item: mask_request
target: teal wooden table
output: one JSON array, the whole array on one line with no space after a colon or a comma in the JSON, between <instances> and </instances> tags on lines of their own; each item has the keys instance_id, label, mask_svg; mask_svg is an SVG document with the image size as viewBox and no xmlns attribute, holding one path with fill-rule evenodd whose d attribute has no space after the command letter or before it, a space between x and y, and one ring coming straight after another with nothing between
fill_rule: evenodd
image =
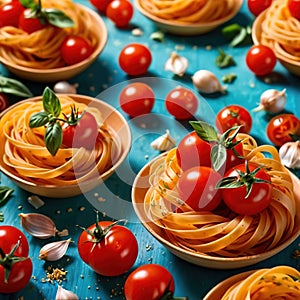
<instances>
[{"instance_id":1,"label":"teal wooden table","mask_svg":"<svg viewBox=\"0 0 300 300\"><path fill-rule=\"evenodd\" d=\"M149 262L161 264L174 275L176 288L175 294L179 296L188 296L189 300L200 300L211 288L224 279L232 275L248 270L284 264L297 267L299 262L292 257L293 251L299 248L299 239L279 254L263 262L247 268L232 270L216 270L200 267L186 262L173 255L154 239L144 228L135 215L131 202L131 188L134 179L140 168L160 153L149 146L152 140L168 128L177 142L191 129L184 124L177 121L165 111L164 99L170 88L180 85L193 89L191 77L194 72L200 69L209 69L219 78L229 73L234 73L238 76L233 83L228 84L227 93L216 97L199 97L203 104L198 107L197 116L211 122L216 113L224 106L232 103L242 105L251 110L255 107L262 92L270 88L287 89L288 98L286 110L300 117L299 92L300 78L288 73L278 62L270 83L256 77L249 71L245 63L245 54L250 46L230 48L221 33L222 26L211 32L202 36L186 37L165 34L163 42L150 38L151 34L159 29L135 10L130 29L118 29L107 19L103 17L108 29L109 37L106 47L95 63L80 75L70 80L71 83L78 84L78 93L99 98L111 104L123 113L118 106L118 93L132 78L127 76L118 66L118 56L122 48L130 42L144 43L151 49L153 60L148 72L142 79L155 84L156 102L151 116L133 119L129 119L125 114L132 131L132 148L126 160L119 170L103 184L90 192L73 198L63 199L42 198L46 204L37 210L30 205L27 200L30 194L20 189L2 174L1 178L2 184L14 188L13 196L7 204L0 208L6 218L2 224L9 224L21 228L18 213L39 212L51 217L59 229L67 228L73 241L64 257L59 262L47 263L38 259L39 250L44 244L54 240L42 241L27 235L30 245L30 256L34 263L33 277L25 289L16 294L8 295L0 295L0 300L17 299L21 296L25 299L55 299L58 282L44 282L47 266L62 267L68 271L63 287L75 292L82 299L124 299L123 286L128 273L117 277L104 277L96 274L80 260L75 244L81 231L77 229L76 224L86 227L94 222L95 209L99 210L103 219L115 219L124 218L128 220L127 226L133 231L137 238L139 246L139 254L133 269ZM164 64L173 50L189 59L189 67L184 77L175 77L168 71L164 71ZM252 113L253 127L251 134L262 144L270 143L264 130L270 117L263 112ZM214 63L220 47L235 58L236 65L225 69L218 68ZM252 22L253 18L244 3L238 15L227 24L236 22L246 26ZM36 95L40 95L46 84L23 81ZM133 35L131 31L136 26L143 31L142 37ZM16 78L1 65L1 74ZM89 1L76 1L91 8ZM53 87L53 83L47 86Z\"/></svg>"}]
</instances>

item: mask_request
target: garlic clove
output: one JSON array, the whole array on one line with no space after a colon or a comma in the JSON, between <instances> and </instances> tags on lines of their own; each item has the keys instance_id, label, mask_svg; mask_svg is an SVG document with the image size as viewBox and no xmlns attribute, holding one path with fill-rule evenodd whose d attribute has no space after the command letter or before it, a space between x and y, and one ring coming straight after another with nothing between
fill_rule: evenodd
<instances>
[{"instance_id":1,"label":"garlic clove","mask_svg":"<svg viewBox=\"0 0 300 300\"><path fill-rule=\"evenodd\" d=\"M271 113L278 113L283 111L286 103L286 88L281 91L279 91L275 89L268 89L261 94L260 99L260 101L259 106L252 110L255 112L259 111L264 110Z\"/></svg>"},{"instance_id":2,"label":"garlic clove","mask_svg":"<svg viewBox=\"0 0 300 300\"><path fill-rule=\"evenodd\" d=\"M74 293L66 289L65 289L59 285L58 286L58 287L55 300L77 300L79 299L77 295Z\"/></svg>"},{"instance_id":3,"label":"garlic clove","mask_svg":"<svg viewBox=\"0 0 300 300\"><path fill-rule=\"evenodd\" d=\"M184 75L188 67L189 63L187 59L187 58L180 56L175 52L172 52L168 60L166 61L165 66L165 70L173 72L175 75L182 76Z\"/></svg>"},{"instance_id":4,"label":"garlic clove","mask_svg":"<svg viewBox=\"0 0 300 300\"><path fill-rule=\"evenodd\" d=\"M167 151L175 147L176 143L175 139L171 136L169 130L166 130L166 134L162 135L156 139L150 144L153 149L163 152L163 151Z\"/></svg>"},{"instance_id":5,"label":"garlic clove","mask_svg":"<svg viewBox=\"0 0 300 300\"><path fill-rule=\"evenodd\" d=\"M224 93L226 92L226 88L222 86L215 74L207 70L197 70L192 77L193 84L196 89L200 92L207 94L210 94L219 92Z\"/></svg>"},{"instance_id":6,"label":"garlic clove","mask_svg":"<svg viewBox=\"0 0 300 300\"><path fill-rule=\"evenodd\" d=\"M39 254L39 259L45 260L48 261L56 261L63 257L65 254L71 241L73 240L69 239L67 240L52 242L47 244L42 247Z\"/></svg>"},{"instance_id":7,"label":"garlic clove","mask_svg":"<svg viewBox=\"0 0 300 300\"><path fill-rule=\"evenodd\" d=\"M297 142L288 142L281 146L279 150L279 154L282 164L289 168L295 169L299 169L300 167L300 141L295 141Z\"/></svg>"},{"instance_id":8,"label":"garlic clove","mask_svg":"<svg viewBox=\"0 0 300 300\"><path fill-rule=\"evenodd\" d=\"M58 93L67 94L76 94L77 92L77 85L75 84L70 84L69 82L65 81L60 81L55 84L53 88L54 92Z\"/></svg>"}]
</instances>

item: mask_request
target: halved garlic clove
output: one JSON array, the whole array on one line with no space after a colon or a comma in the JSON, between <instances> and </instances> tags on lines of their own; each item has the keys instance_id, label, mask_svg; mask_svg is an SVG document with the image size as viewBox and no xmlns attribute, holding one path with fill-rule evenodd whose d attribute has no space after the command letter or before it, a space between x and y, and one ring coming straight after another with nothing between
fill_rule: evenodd
<instances>
[{"instance_id":1,"label":"halved garlic clove","mask_svg":"<svg viewBox=\"0 0 300 300\"><path fill-rule=\"evenodd\" d=\"M166 134L162 135L156 139L150 144L153 149L163 152L163 151L167 151L175 147L176 143L175 139L171 136L169 130L166 130Z\"/></svg>"},{"instance_id":2,"label":"halved garlic clove","mask_svg":"<svg viewBox=\"0 0 300 300\"><path fill-rule=\"evenodd\" d=\"M172 52L170 55L169 59L166 61L165 66L165 70L173 72L175 75L182 76L184 75L188 67L189 63L187 59L187 58L180 56L175 52Z\"/></svg>"},{"instance_id":3,"label":"halved garlic clove","mask_svg":"<svg viewBox=\"0 0 300 300\"><path fill-rule=\"evenodd\" d=\"M77 92L77 85L75 84L70 84L69 82L65 81L60 81L55 84L53 89L55 93L70 94L76 94Z\"/></svg>"},{"instance_id":4,"label":"halved garlic clove","mask_svg":"<svg viewBox=\"0 0 300 300\"><path fill-rule=\"evenodd\" d=\"M289 168L295 169L299 169L300 167L300 141L297 141L293 142L288 142L281 146L279 150L279 155L281 159L282 164Z\"/></svg>"},{"instance_id":5,"label":"halved garlic clove","mask_svg":"<svg viewBox=\"0 0 300 300\"><path fill-rule=\"evenodd\" d=\"M210 71L206 70L197 70L192 77L193 84L196 89L200 92L207 94L218 93L216 92L224 93L226 92L226 88L222 86L215 74Z\"/></svg>"},{"instance_id":6,"label":"halved garlic clove","mask_svg":"<svg viewBox=\"0 0 300 300\"><path fill-rule=\"evenodd\" d=\"M68 290L63 288L62 286L58 285L58 287L55 300L79 300L78 296L74 293Z\"/></svg>"},{"instance_id":7,"label":"halved garlic clove","mask_svg":"<svg viewBox=\"0 0 300 300\"><path fill-rule=\"evenodd\" d=\"M56 261L63 257L65 254L67 250L69 245L72 241L71 239L67 239L62 241L52 242L45 245L41 248L39 255L39 259L45 260L48 261Z\"/></svg>"}]
</instances>

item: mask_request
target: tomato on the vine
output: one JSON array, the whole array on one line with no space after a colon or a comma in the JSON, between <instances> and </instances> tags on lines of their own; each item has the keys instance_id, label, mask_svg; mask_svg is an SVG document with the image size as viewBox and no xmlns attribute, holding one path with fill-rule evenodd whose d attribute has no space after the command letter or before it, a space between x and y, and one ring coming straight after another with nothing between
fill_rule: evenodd
<instances>
[{"instance_id":1,"label":"tomato on the vine","mask_svg":"<svg viewBox=\"0 0 300 300\"><path fill-rule=\"evenodd\" d=\"M281 115L274 116L269 122L266 130L268 137L272 143L276 146L280 147L281 146L287 142L290 142L299 139L300 135L300 119L295 116L296 115L290 114L279 114Z\"/></svg>"},{"instance_id":2,"label":"tomato on the vine","mask_svg":"<svg viewBox=\"0 0 300 300\"><path fill-rule=\"evenodd\" d=\"M133 233L128 228L109 221L97 221L96 223L90 226L81 233L78 242L78 249L81 259L93 269L97 273L104 276L117 276L125 273L132 267L137 257L138 251L138 243Z\"/></svg>"},{"instance_id":3,"label":"tomato on the vine","mask_svg":"<svg viewBox=\"0 0 300 300\"><path fill-rule=\"evenodd\" d=\"M9 2L0 6L0 28L5 26L9 26L18 27L19 25L19 18L21 14L24 10L25 8L21 5L20 1L18 1L14 0L14 1Z\"/></svg>"},{"instance_id":4,"label":"tomato on the vine","mask_svg":"<svg viewBox=\"0 0 300 300\"><path fill-rule=\"evenodd\" d=\"M249 11L255 16L257 16L263 11L269 7L272 3L273 0L248 0L247 3Z\"/></svg>"},{"instance_id":5,"label":"tomato on the vine","mask_svg":"<svg viewBox=\"0 0 300 300\"><path fill-rule=\"evenodd\" d=\"M222 176L218 172L211 168L207 167L200 166L198 167L194 167L185 171L180 177L178 181L178 189L180 198L194 210L197 211L211 211L217 208L221 201L221 192L215 188L216 184L221 180Z\"/></svg>"},{"instance_id":6,"label":"tomato on the vine","mask_svg":"<svg viewBox=\"0 0 300 300\"><path fill-rule=\"evenodd\" d=\"M0 226L0 293L13 293L21 290L27 285L31 278L33 268L31 259L28 257L29 251L29 246L28 242L24 233L17 228L13 226ZM4 272L8 270L8 274Z\"/></svg>"},{"instance_id":7,"label":"tomato on the vine","mask_svg":"<svg viewBox=\"0 0 300 300\"><path fill-rule=\"evenodd\" d=\"M147 72L148 69L152 61L152 55L148 47L145 46L141 44L136 43L132 43L124 47L121 51L119 57L119 64L122 70L129 75L134 76L141 75Z\"/></svg>"},{"instance_id":8,"label":"tomato on the vine","mask_svg":"<svg viewBox=\"0 0 300 300\"><path fill-rule=\"evenodd\" d=\"M9 106L9 102L7 97L4 93L0 93L0 112L1 112L7 108Z\"/></svg>"},{"instance_id":9,"label":"tomato on the vine","mask_svg":"<svg viewBox=\"0 0 300 300\"><path fill-rule=\"evenodd\" d=\"M237 105L228 105L222 109L217 113L216 120L216 126L220 133L222 133L231 128L234 126L237 126L242 125L242 126L239 131L239 132L244 133L249 133L251 129L252 125L252 118L248 110L245 108L241 106Z\"/></svg>"},{"instance_id":10,"label":"tomato on the vine","mask_svg":"<svg viewBox=\"0 0 300 300\"><path fill-rule=\"evenodd\" d=\"M113 1L114 0L90 0L91 4L95 7L96 7L99 12L101 13L105 13L106 11L106 9L109 3Z\"/></svg>"},{"instance_id":11,"label":"tomato on the vine","mask_svg":"<svg viewBox=\"0 0 300 300\"><path fill-rule=\"evenodd\" d=\"M42 19L38 17L29 17L32 13L31 9L25 9L20 15L19 19L19 23L18 27L29 34L33 33L46 27L47 25L47 21Z\"/></svg>"},{"instance_id":12,"label":"tomato on the vine","mask_svg":"<svg viewBox=\"0 0 300 300\"><path fill-rule=\"evenodd\" d=\"M129 23L133 15L134 10L133 6L130 1L126 0L113 0L113 1L109 3L106 9L106 16L113 22L114 22L117 27L126 27Z\"/></svg>"},{"instance_id":13,"label":"tomato on the vine","mask_svg":"<svg viewBox=\"0 0 300 300\"><path fill-rule=\"evenodd\" d=\"M129 116L134 117L144 114L150 113L154 105L155 101L155 96L153 91L151 87L145 83L141 82L134 82L129 84L124 88L122 90L119 96L119 100L120 106L124 112L128 114Z\"/></svg>"},{"instance_id":14,"label":"tomato on the vine","mask_svg":"<svg viewBox=\"0 0 300 300\"><path fill-rule=\"evenodd\" d=\"M235 213L243 215L253 215L259 213L269 205L272 199L272 185L270 176L263 168L263 166L259 166L248 162L234 167L227 172L222 180L216 186L222 190L222 197L226 205Z\"/></svg>"},{"instance_id":15,"label":"tomato on the vine","mask_svg":"<svg viewBox=\"0 0 300 300\"><path fill-rule=\"evenodd\" d=\"M272 72L276 64L277 60L277 59L274 52L270 47L264 45L258 44L260 45L255 45L250 48L246 55L246 63L248 67L255 75L262 76L266 75Z\"/></svg>"},{"instance_id":16,"label":"tomato on the vine","mask_svg":"<svg viewBox=\"0 0 300 300\"><path fill-rule=\"evenodd\" d=\"M197 109L198 105L198 100L194 93L190 90L182 87L177 87L169 92L166 97L165 102L166 107L167 111L177 119L180 120L184 120L191 119L194 115Z\"/></svg>"},{"instance_id":17,"label":"tomato on the vine","mask_svg":"<svg viewBox=\"0 0 300 300\"><path fill-rule=\"evenodd\" d=\"M293 17L299 20L300 20L300 1L298 0L288 0L288 4L287 5L290 12Z\"/></svg>"},{"instance_id":18,"label":"tomato on the vine","mask_svg":"<svg viewBox=\"0 0 300 300\"><path fill-rule=\"evenodd\" d=\"M86 59L91 55L93 51L93 47L92 46L87 40L80 36L72 35L67 37L66 37L61 46L61 54L62 58L67 65L72 65L80 62Z\"/></svg>"}]
</instances>

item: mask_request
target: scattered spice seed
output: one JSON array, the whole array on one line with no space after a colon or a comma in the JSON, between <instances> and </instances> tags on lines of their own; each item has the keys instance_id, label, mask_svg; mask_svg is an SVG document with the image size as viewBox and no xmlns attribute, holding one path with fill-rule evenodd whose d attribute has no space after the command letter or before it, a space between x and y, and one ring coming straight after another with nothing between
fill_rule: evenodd
<instances>
[{"instance_id":1,"label":"scattered spice seed","mask_svg":"<svg viewBox=\"0 0 300 300\"><path fill-rule=\"evenodd\" d=\"M36 209L37 209L43 206L45 203L39 196L35 195L32 195L28 197L28 202Z\"/></svg>"}]
</instances>

